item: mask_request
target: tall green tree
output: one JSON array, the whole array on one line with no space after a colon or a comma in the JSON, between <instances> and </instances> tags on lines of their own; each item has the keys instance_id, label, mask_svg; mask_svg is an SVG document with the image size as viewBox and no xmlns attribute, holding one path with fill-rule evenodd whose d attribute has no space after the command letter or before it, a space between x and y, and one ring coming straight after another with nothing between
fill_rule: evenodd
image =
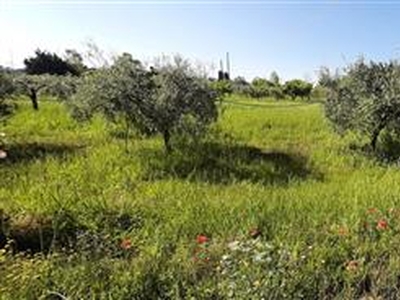
<instances>
[{"instance_id":1,"label":"tall green tree","mask_svg":"<svg viewBox=\"0 0 400 300\"><path fill-rule=\"evenodd\" d=\"M40 75L44 74L57 75L68 75L66 74L75 75L80 75L80 71L73 65L64 60L56 54L44 51L38 50L35 51L35 56L24 59L25 68L25 72L30 75Z\"/></svg>"}]
</instances>

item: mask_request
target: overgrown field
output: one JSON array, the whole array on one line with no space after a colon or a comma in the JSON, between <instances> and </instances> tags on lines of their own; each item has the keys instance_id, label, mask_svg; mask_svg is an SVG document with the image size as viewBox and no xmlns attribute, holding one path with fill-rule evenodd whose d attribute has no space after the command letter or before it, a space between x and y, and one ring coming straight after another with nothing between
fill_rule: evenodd
<instances>
[{"instance_id":1,"label":"overgrown field","mask_svg":"<svg viewBox=\"0 0 400 300\"><path fill-rule=\"evenodd\" d=\"M5 236L13 238L0 252L0 299L190 299L272 299L359 298L368 296L398 299L400 294L400 170L395 164L385 165L365 156L358 149L361 143L353 136L340 137L333 132L324 117L322 105L282 101L257 101L231 96L218 123L203 142L166 155L160 138L143 138L131 132L127 141L122 126L111 125L99 117L86 124L80 124L71 119L66 108L55 101L43 101L39 111L33 111L28 104L21 101L18 111L7 123L3 130L6 135L4 145L9 157L0 162L0 197L1 227L0 242L5 243Z\"/></svg>"}]
</instances>

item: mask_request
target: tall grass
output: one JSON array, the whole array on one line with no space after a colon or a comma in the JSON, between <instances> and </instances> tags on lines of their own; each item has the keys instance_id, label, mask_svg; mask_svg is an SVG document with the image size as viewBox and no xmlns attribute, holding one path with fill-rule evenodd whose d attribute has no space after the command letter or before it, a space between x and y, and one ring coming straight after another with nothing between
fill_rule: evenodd
<instances>
[{"instance_id":1,"label":"tall grass","mask_svg":"<svg viewBox=\"0 0 400 300\"><path fill-rule=\"evenodd\" d=\"M50 101L43 103L39 112L32 111L27 103L21 102L18 112L5 124L8 158L0 164L0 211L5 216L2 222L5 234L40 236L48 221L52 235L62 230L73 235L66 243L39 244L43 251L34 254L29 245L18 245L29 252L16 252L17 246L10 244L0 251L0 299L34 299L59 295L72 299L86 299L227 298L355 298L368 295L394 299L398 297L400 256L398 252L400 225L398 219L400 171L393 165L384 166L350 149L349 145L359 143L355 136L340 137L333 133L325 119L320 105L291 102L257 101L234 97L228 100L220 121L210 136L196 148L185 147L165 157L160 138L130 138L127 153L124 139L118 138L119 125L111 125L99 117L87 124L76 123L63 105ZM205 235L209 241L199 243L195 238L199 235Z\"/></svg>"}]
</instances>

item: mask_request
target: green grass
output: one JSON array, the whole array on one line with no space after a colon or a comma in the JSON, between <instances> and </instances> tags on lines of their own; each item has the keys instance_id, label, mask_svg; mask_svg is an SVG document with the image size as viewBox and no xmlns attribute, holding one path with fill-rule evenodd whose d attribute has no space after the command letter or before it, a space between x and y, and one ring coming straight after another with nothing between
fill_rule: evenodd
<instances>
[{"instance_id":1,"label":"green grass","mask_svg":"<svg viewBox=\"0 0 400 300\"><path fill-rule=\"evenodd\" d=\"M88 124L79 124L70 118L65 107L52 101L44 101L39 112L32 111L28 103L22 103L16 115L9 119L3 130L7 137L5 144L9 157L0 164L0 211L10 219L2 221L5 233L40 235L49 221L51 234L71 234L72 245L55 246L33 255L0 249L0 299L48 299L58 293L70 299L121 299L190 298L203 299L316 298L355 298L367 295L395 299L399 297L400 255L400 223L396 214L400 203L400 172L395 165L384 166L357 152L350 150L350 145L360 143L352 134L342 138L334 133L325 119L320 104L265 100L255 101L238 97L227 99L220 121L203 144L165 156L160 138L142 138L133 136L126 147L124 139L117 138L118 126L109 124L99 117ZM195 239L200 233L210 238L206 244L198 244ZM383 219L389 223L388 228L376 230L377 222ZM130 249L121 249L121 240L130 240ZM253 229L262 235L254 240L248 232ZM22 238L20 248L36 242ZM368 213L369 208L376 208L378 212Z\"/></svg>"}]
</instances>

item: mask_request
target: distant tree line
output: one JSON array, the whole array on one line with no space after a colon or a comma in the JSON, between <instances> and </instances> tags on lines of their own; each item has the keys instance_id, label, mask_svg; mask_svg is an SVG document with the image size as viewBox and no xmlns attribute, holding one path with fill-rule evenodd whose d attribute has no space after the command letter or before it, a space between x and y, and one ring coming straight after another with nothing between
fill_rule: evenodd
<instances>
[{"instance_id":1,"label":"distant tree line","mask_svg":"<svg viewBox=\"0 0 400 300\"><path fill-rule=\"evenodd\" d=\"M253 79L251 82L247 82L244 77L237 77L232 80L222 79L216 80L211 82L211 86L221 95L233 94L239 94L258 99L269 97L277 100L281 100L285 98L288 98L293 100L297 98L310 100L312 94L313 88L312 84L303 80L297 79L291 80L284 83L281 83L279 76L276 72L272 72L269 79L262 78L258 77Z\"/></svg>"}]
</instances>

